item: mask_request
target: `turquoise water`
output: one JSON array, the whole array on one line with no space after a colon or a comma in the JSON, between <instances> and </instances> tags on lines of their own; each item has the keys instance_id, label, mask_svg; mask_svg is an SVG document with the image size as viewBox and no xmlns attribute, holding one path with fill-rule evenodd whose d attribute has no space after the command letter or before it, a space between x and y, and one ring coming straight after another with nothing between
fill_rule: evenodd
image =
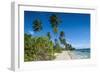
<instances>
[{"instance_id":1,"label":"turquoise water","mask_svg":"<svg viewBox=\"0 0 100 73\"><path fill-rule=\"evenodd\" d=\"M90 48L86 48L88 49L77 49L71 52L73 53L70 55L72 55L72 59L86 59L90 58Z\"/></svg>"}]
</instances>

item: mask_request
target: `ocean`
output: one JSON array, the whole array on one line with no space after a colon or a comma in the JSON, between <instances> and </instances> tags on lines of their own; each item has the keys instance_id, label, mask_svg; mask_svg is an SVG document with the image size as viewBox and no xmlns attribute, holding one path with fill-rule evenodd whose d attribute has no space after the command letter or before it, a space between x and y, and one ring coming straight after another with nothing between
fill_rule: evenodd
<instances>
[{"instance_id":1,"label":"ocean","mask_svg":"<svg viewBox=\"0 0 100 73\"><path fill-rule=\"evenodd\" d=\"M90 57L90 48L87 48L83 49L77 49L71 52L72 58L73 59L89 59Z\"/></svg>"}]
</instances>

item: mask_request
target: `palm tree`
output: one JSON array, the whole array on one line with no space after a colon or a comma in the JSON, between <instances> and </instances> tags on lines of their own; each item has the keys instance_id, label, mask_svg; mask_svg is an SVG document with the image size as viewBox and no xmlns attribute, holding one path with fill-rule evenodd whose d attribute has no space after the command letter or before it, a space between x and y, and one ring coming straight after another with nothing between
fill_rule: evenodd
<instances>
[{"instance_id":1,"label":"palm tree","mask_svg":"<svg viewBox=\"0 0 100 73\"><path fill-rule=\"evenodd\" d=\"M58 27L61 22L60 18L55 14L52 14L50 17L50 22L51 26L53 29L54 34L57 34L58 32ZM56 38L58 37L56 37L55 40L58 40ZM56 44L56 41L55 42Z\"/></svg>"},{"instance_id":2,"label":"palm tree","mask_svg":"<svg viewBox=\"0 0 100 73\"><path fill-rule=\"evenodd\" d=\"M49 39L50 40L51 39L51 35L50 32L47 32L47 36Z\"/></svg>"},{"instance_id":3,"label":"palm tree","mask_svg":"<svg viewBox=\"0 0 100 73\"><path fill-rule=\"evenodd\" d=\"M57 15L56 14L52 14L50 17L50 22L51 26L53 29L54 33L57 33L58 31L58 27L61 22L61 21Z\"/></svg>"},{"instance_id":4,"label":"palm tree","mask_svg":"<svg viewBox=\"0 0 100 73\"><path fill-rule=\"evenodd\" d=\"M53 14L50 16L50 20L49 20L54 33L55 34L59 33L58 32L58 28L61 22L60 18L56 15L58 14ZM54 47L55 48L57 41L57 37L54 39L55 43ZM53 54L54 56L54 51ZM54 49L54 50L55 50L56 49Z\"/></svg>"},{"instance_id":5,"label":"palm tree","mask_svg":"<svg viewBox=\"0 0 100 73\"><path fill-rule=\"evenodd\" d=\"M42 21L41 23L40 19L35 19L33 22L33 26L32 24L33 31L37 32L42 30Z\"/></svg>"},{"instance_id":6,"label":"palm tree","mask_svg":"<svg viewBox=\"0 0 100 73\"><path fill-rule=\"evenodd\" d=\"M66 43L65 35L64 31L61 31L60 34L59 39L61 43L61 44L65 45Z\"/></svg>"},{"instance_id":7,"label":"palm tree","mask_svg":"<svg viewBox=\"0 0 100 73\"><path fill-rule=\"evenodd\" d=\"M60 43L64 45L65 46L65 50L74 50L74 49L71 44L69 44L66 42L65 35L64 31L61 31L60 34L60 38L59 36Z\"/></svg>"},{"instance_id":8,"label":"palm tree","mask_svg":"<svg viewBox=\"0 0 100 73\"><path fill-rule=\"evenodd\" d=\"M60 37L64 37L65 35L64 31L61 31L60 33Z\"/></svg>"}]
</instances>

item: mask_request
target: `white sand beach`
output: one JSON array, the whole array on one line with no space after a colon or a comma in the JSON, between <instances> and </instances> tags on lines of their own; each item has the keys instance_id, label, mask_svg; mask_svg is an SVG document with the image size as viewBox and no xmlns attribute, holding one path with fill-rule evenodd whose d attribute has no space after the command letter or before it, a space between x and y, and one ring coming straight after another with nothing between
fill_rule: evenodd
<instances>
[{"instance_id":1,"label":"white sand beach","mask_svg":"<svg viewBox=\"0 0 100 73\"><path fill-rule=\"evenodd\" d=\"M70 51L62 51L62 53L56 53L56 59L54 60L70 60L71 58Z\"/></svg>"}]
</instances>

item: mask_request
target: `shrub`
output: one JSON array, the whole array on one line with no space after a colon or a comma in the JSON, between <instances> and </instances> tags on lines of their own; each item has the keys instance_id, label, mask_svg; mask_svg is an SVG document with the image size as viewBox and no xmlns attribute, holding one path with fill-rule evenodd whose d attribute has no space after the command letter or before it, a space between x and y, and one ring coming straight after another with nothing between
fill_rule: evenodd
<instances>
[{"instance_id":1,"label":"shrub","mask_svg":"<svg viewBox=\"0 0 100 73\"><path fill-rule=\"evenodd\" d=\"M48 37L34 37L27 34L25 34L24 41L24 61L33 61L46 60L50 60L54 59L53 50L53 46L54 46L53 42L48 39Z\"/></svg>"}]
</instances>

